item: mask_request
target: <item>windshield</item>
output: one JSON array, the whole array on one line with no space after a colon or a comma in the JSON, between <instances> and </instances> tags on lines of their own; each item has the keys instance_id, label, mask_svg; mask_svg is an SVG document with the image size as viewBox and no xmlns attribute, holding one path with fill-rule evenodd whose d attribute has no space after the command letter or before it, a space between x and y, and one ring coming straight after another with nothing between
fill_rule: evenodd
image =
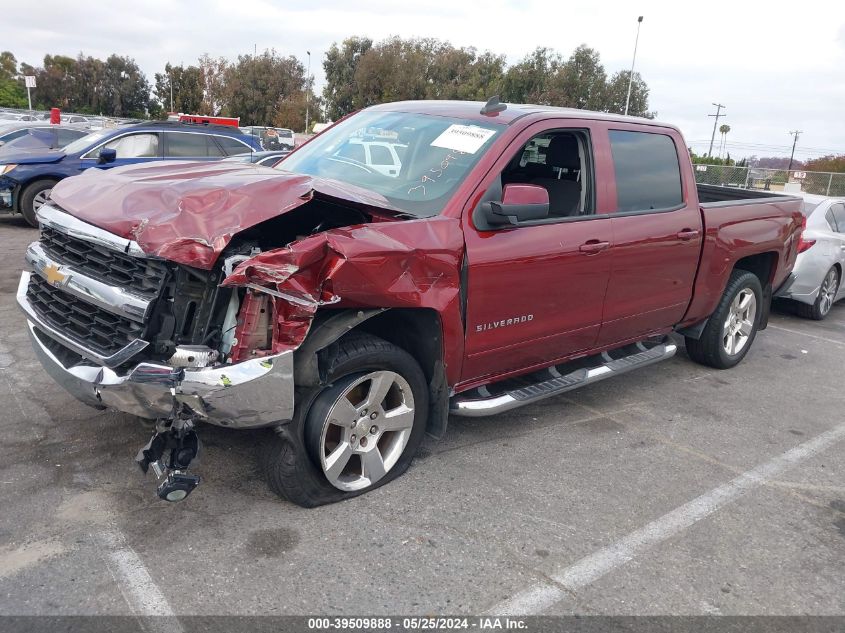
<instances>
[{"instance_id":1,"label":"windshield","mask_svg":"<svg viewBox=\"0 0 845 633\"><path fill-rule=\"evenodd\" d=\"M278 167L287 171L337 180L376 192L387 198L393 207L419 217L436 216L502 128L497 124L481 126L471 121L438 116L395 112L363 112L334 126L286 158Z\"/></svg>"},{"instance_id":2,"label":"windshield","mask_svg":"<svg viewBox=\"0 0 845 633\"><path fill-rule=\"evenodd\" d=\"M64 147L63 150L66 154L72 154L80 152L95 144L104 138L110 131L103 130L88 134L72 142Z\"/></svg>"}]
</instances>

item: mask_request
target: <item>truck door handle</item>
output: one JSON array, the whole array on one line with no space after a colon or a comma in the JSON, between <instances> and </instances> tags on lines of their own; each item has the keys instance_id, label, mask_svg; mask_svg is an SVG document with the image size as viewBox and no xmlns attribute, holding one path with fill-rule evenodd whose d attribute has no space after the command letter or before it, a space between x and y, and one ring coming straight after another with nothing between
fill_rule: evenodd
<instances>
[{"instance_id":1,"label":"truck door handle","mask_svg":"<svg viewBox=\"0 0 845 633\"><path fill-rule=\"evenodd\" d=\"M590 240L583 244L579 248L579 252L587 254L596 254L606 249L610 246L610 243L606 241Z\"/></svg>"},{"instance_id":2,"label":"truck door handle","mask_svg":"<svg viewBox=\"0 0 845 633\"><path fill-rule=\"evenodd\" d=\"M699 235L700 231L696 229L685 229L677 233L677 237L681 240L687 241L693 239Z\"/></svg>"}]
</instances>

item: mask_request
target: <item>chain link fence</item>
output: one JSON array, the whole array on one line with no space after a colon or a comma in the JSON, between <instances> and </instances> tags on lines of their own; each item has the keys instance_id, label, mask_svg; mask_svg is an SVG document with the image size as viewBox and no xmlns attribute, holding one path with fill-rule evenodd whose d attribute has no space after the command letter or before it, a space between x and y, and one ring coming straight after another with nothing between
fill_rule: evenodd
<instances>
[{"instance_id":1,"label":"chain link fence","mask_svg":"<svg viewBox=\"0 0 845 633\"><path fill-rule=\"evenodd\" d=\"M835 173L746 167L696 164L694 168L697 183L758 190L792 192L800 192L830 196L845 196L845 173Z\"/></svg>"}]
</instances>

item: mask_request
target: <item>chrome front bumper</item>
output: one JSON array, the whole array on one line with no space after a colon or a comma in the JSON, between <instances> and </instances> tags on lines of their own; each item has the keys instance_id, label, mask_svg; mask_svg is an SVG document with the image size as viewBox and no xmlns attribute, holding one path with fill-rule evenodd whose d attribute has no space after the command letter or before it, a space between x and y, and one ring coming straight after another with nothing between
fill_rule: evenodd
<instances>
[{"instance_id":1,"label":"chrome front bumper","mask_svg":"<svg viewBox=\"0 0 845 633\"><path fill-rule=\"evenodd\" d=\"M257 358L234 364L196 369L172 367L164 364L142 362L124 372L84 360L66 367L47 346L50 340L73 350L68 338L41 321L26 297L31 272L23 272L17 293L17 301L27 317L28 330L36 355L49 375L80 401L98 408L112 408L144 418L168 418L180 403L186 405L204 421L221 426L244 429L270 426L292 420L294 405L293 352L289 351L276 355Z\"/></svg>"}]
</instances>

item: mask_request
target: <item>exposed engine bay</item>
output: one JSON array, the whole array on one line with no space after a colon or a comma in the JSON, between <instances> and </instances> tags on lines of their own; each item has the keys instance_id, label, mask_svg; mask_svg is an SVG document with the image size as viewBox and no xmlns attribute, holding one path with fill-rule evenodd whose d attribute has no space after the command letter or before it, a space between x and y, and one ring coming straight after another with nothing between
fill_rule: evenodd
<instances>
[{"instance_id":1,"label":"exposed engine bay","mask_svg":"<svg viewBox=\"0 0 845 633\"><path fill-rule=\"evenodd\" d=\"M237 362L246 358L248 354L258 355L270 353L273 328L273 296L257 287L220 286L237 266L266 251L279 248L301 239L330 229L368 223L372 217L357 209L315 198L303 206L238 234L227 247L212 270L205 270L182 265L170 264L171 271L156 305L149 329L150 335L149 359L186 367L201 367L215 363Z\"/></svg>"}]
</instances>

